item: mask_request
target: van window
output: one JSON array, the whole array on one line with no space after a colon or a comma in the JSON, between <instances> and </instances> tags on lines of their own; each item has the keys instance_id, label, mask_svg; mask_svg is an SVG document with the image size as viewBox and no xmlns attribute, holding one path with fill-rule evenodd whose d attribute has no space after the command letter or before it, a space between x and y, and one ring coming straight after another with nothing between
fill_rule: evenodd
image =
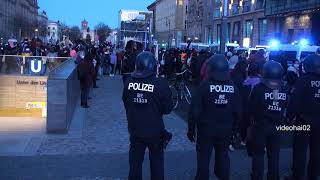
<instances>
[{"instance_id":1,"label":"van window","mask_svg":"<svg viewBox=\"0 0 320 180\"><path fill-rule=\"evenodd\" d=\"M277 61L281 60L281 58L282 52L280 51L270 51L269 56L269 60L272 60Z\"/></svg>"},{"instance_id":2,"label":"van window","mask_svg":"<svg viewBox=\"0 0 320 180\"><path fill-rule=\"evenodd\" d=\"M300 60L304 60L307 56L315 54L315 52L302 51L300 56Z\"/></svg>"},{"instance_id":3,"label":"van window","mask_svg":"<svg viewBox=\"0 0 320 180\"><path fill-rule=\"evenodd\" d=\"M286 60L290 60L291 61L296 59L297 57L297 51L284 51L283 53L284 57Z\"/></svg>"}]
</instances>

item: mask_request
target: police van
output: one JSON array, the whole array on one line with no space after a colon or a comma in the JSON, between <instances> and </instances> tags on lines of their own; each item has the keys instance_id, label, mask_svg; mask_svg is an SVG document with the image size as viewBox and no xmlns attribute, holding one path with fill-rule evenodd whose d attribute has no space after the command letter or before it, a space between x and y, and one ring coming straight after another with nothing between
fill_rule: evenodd
<instances>
[{"instance_id":1,"label":"police van","mask_svg":"<svg viewBox=\"0 0 320 180\"><path fill-rule=\"evenodd\" d=\"M240 45L236 43L226 43L225 48L225 52L233 52L236 48L240 48ZM211 51L214 52L219 52L220 50L220 44L218 44L214 43L214 44L209 45Z\"/></svg>"},{"instance_id":2,"label":"police van","mask_svg":"<svg viewBox=\"0 0 320 180\"><path fill-rule=\"evenodd\" d=\"M181 43L180 46L181 49L186 49L188 48L188 44L189 45L189 49L195 49L199 51L204 50L209 50L210 46L208 44L198 43L190 43L190 46L188 43Z\"/></svg>"},{"instance_id":3,"label":"police van","mask_svg":"<svg viewBox=\"0 0 320 180\"><path fill-rule=\"evenodd\" d=\"M256 54L254 53L258 52L259 49L255 48L235 48L234 51L239 55L245 53L246 55L247 58L250 54Z\"/></svg>"},{"instance_id":4,"label":"police van","mask_svg":"<svg viewBox=\"0 0 320 180\"><path fill-rule=\"evenodd\" d=\"M298 44L284 44L282 45L275 46L267 49L268 53L268 58L269 60L282 61L286 61L288 64L289 66L295 60L297 60L301 62L308 56L314 54L315 54L320 51L320 46L304 45L303 46Z\"/></svg>"}]
</instances>

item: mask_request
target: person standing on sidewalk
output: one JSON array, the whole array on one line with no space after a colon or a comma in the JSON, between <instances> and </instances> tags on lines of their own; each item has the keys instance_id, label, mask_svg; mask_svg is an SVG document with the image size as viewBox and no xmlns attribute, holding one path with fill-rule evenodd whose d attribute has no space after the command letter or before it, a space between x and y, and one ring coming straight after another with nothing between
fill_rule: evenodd
<instances>
[{"instance_id":1,"label":"person standing on sidewalk","mask_svg":"<svg viewBox=\"0 0 320 180\"><path fill-rule=\"evenodd\" d=\"M192 101L193 106L191 119L194 121L188 123L188 138L191 142L195 142L195 132L197 132L197 140L196 144L197 154L197 172L195 180L209 180L209 166L213 147L215 150L215 163L214 174L221 180L229 180L230 172L230 161L228 151L228 147L233 130L234 121L240 117L241 108L240 95L236 87L230 79L228 63L224 55L214 55L207 61L207 67L208 79L202 82L198 88Z\"/></svg>"},{"instance_id":2,"label":"person standing on sidewalk","mask_svg":"<svg viewBox=\"0 0 320 180\"><path fill-rule=\"evenodd\" d=\"M164 150L165 146L168 141L166 134L167 134L163 120L163 115L171 112L173 108L172 95L167 81L164 79L156 77L156 60L153 54L149 52L142 52L137 57L135 71L126 78L122 97L126 112L130 137L129 163L130 167L128 180L142 180L142 166L146 148L150 150L149 151L151 174L151 180L164 180Z\"/></svg>"},{"instance_id":3,"label":"person standing on sidewalk","mask_svg":"<svg viewBox=\"0 0 320 180\"><path fill-rule=\"evenodd\" d=\"M310 148L309 154L308 173L308 180L320 180L320 145L319 141L320 133L320 86L320 55L310 55L303 62L305 73L295 84L293 89L293 93L288 108L288 113L291 117L291 119L295 119L295 126L304 126L308 128L304 131L296 131L294 135L293 152L293 176L286 179L295 180L301 180L305 179L305 173L307 157L308 147Z\"/></svg>"},{"instance_id":4,"label":"person standing on sidewalk","mask_svg":"<svg viewBox=\"0 0 320 180\"><path fill-rule=\"evenodd\" d=\"M115 71L115 73L116 75L118 71L120 76L122 73L121 69L122 71L122 63L124 56L123 58L123 53L124 52L120 51L116 53L117 57L117 61Z\"/></svg>"},{"instance_id":5,"label":"person standing on sidewalk","mask_svg":"<svg viewBox=\"0 0 320 180\"><path fill-rule=\"evenodd\" d=\"M92 65L93 56L89 53L87 53L84 58L84 60L80 61L79 65L78 66L78 74L80 82L81 94L81 106L84 108L89 108L88 104L89 94L90 88L92 87L95 70Z\"/></svg>"},{"instance_id":6,"label":"person standing on sidewalk","mask_svg":"<svg viewBox=\"0 0 320 180\"><path fill-rule=\"evenodd\" d=\"M269 61L263 66L262 75L262 81L253 88L249 100L249 111L250 117L253 121L251 134L248 135L252 146L251 148L252 156L252 180L264 180L264 169L265 148L267 149L268 159L268 167L267 180L280 180L279 171L279 161L281 138L281 132L277 131L277 126L280 126L284 124L284 118L288 100L286 91L282 79L284 71L280 63L273 61Z\"/></svg>"},{"instance_id":7,"label":"person standing on sidewalk","mask_svg":"<svg viewBox=\"0 0 320 180\"><path fill-rule=\"evenodd\" d=\"M115 67L117 62L117 57L114 51L111 52L110 68L110 76L114 76Z\"/></svg>"}]
</instances>

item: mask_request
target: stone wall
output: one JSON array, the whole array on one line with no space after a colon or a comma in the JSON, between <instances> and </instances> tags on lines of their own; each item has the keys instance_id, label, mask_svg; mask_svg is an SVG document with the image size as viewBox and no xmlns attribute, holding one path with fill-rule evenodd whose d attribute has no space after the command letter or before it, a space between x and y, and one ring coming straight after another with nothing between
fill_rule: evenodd
<instances>
[{"instance_id":1,"label":"stone wall","mask_svg":"<svg viewBox=\"0 0 320 180\"><path fill-rule=\"evenodd\" d=\"M78 102L80 95L80 83L78 79L76 67L72 59L63 64L54 72L52 72L48 78L48 104L47 131L50 133L65 133L67 132L73 116L74 111Z\"/></svg>"}]
</instances>

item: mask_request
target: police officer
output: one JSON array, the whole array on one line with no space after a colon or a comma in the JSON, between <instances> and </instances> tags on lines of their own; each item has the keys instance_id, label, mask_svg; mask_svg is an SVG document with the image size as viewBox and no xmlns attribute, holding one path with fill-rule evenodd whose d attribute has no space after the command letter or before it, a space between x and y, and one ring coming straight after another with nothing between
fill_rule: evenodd
<instances>
[{"instance_id":1,"label":"police officer","mask_svg":"<svg viewBox=\"0 0 320 180\"><path fill-rule=\"evenodd\" d=\"M205 180L209 179L209 169L210 159L213 148L215 149L215 163L214 172L217 177L222 180L228 180L230 172L230 163L228 151L228 147L232 133L234 118L233 113L235 113L239 116L240 109L241 105L239 93L232 81L230 80L228 63L224 55L213 55L208 61L208 80L202 82L199 86L193 100L192 118L189 118L188 134L187 135L191 142L195 142L195 132L197 129L197 142L196 146L197 152L197 173L195 179L198 180Z\"/></svg>"},{"instance_id":2,"label":"police officer","mask_svg":"<svg viewBox=\"0 0 320 180\"><path fill-rule=\"evenodd\" d=\"M293 155L293 176L287 179L301 180L305 178L306 161L307 157L307 152L308 146L310 149L310 155L308 167L308 180L320 180L320 145L319 141L320 133L320 55L310 55L305 59L303 63L304 69L306 73L297 81L294 87L292 97L288 107L288 113L290 116L295 118L295 125L302 127L302 131L296 131L294 136Z\"/></svg>"},{"instance_id":3,"label":"police officer","mask_svg":"<svg viewBox=\"0 0 320 180\"><path fill-rule=\"evenodd\" d=\"M264 180L264 162L265 148L266 146L268 157L268 167L267 180L279 180L279 164L280 142L280 137L281 133L276 128L284 124L284 115L287 105L287 95L282 81L283 71L281 64L275 61L269 61L263 66L262 75L262 82L255 86L251 93L249 100L249 113L253 122L250 140L252 144L251 150L252 154L252 180Z\"/></svg>"},{"instance_id":4,"label":"police officer","mask_svg":"<svg viewBox=\"0 0 320 180\"><path fill-rule=\"evenodd\" d=\"M173 106L172 99L172 95L166 80L156 77L156 60L153 54L149 52L142 52L137 57L135 71L127 79L124 86L123 97L124 106L125 106L128 123L128 128L130 136L130 142L129 161L130 167L129 176L129 180L142 180L142 165L146 148L148 148L151 167L151 180L164 180L164 147L167 141L164 137L166 134L164 123L162 118L164 114L169 114L172 110Z\"/></svg>"}]
</instances>

